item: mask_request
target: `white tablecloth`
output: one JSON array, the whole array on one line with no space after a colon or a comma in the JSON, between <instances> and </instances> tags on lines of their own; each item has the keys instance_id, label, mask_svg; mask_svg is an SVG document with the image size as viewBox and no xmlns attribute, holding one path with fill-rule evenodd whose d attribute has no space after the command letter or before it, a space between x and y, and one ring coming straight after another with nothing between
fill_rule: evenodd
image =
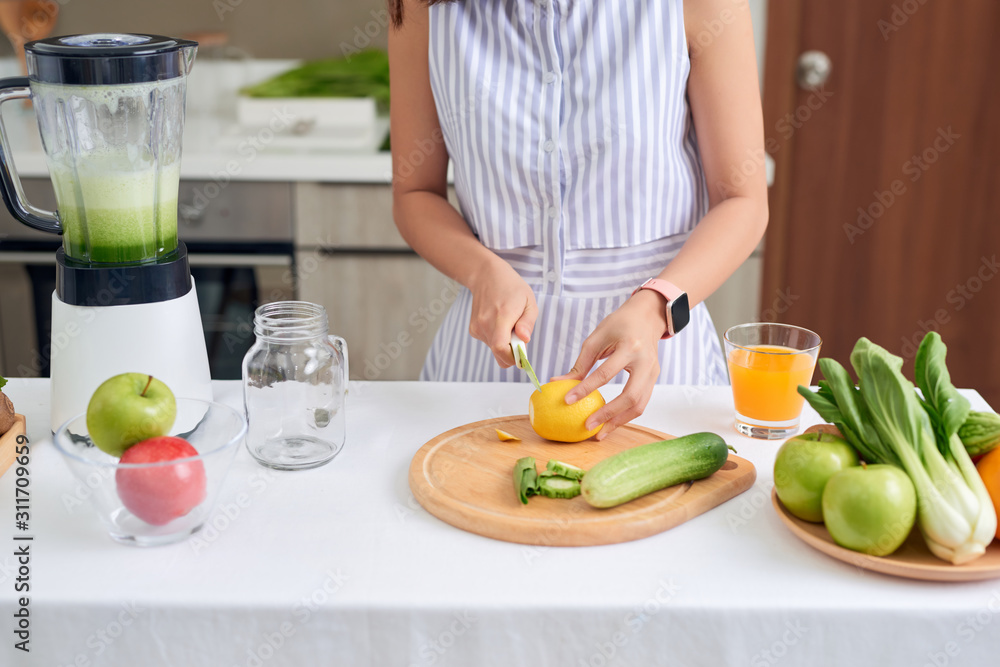
<instances>
[{"instance_id":1,"label":"white tablecloth","mask_svg":"<svg viewBox=\"0 0 1000 667\"><path fill-rule=\"evenodd\" d=\"M353 383L349 396L348 444L332 464L310 471L283 473L260 468L242 448L225 483L212 524L187 542L146 550L113 543L88 507L72 501L79 489L48 438L48 382L14 379L5 390L28 419L31 442L31 653L15 651L12 614L15 607L14 474L0 480L0 665L268 666L281 665L544 665L599 667L613 665L827 665L890 666L997 665L1000 654L1000 580L977 583L926 583L867 572L822 555L791 536L771 509L772 463L778 444L741 438L731 426L732 403L728 388L659 387L638 423L673 434L710 430L721 434L758 468L758 483L746 493L668 532L626 544L580 548L538 548L496 541L452 528L421 509L409 491L406 472L413 453L434 435L467 422L526 412L528 385L401 383ZM239 405L239 383L219 382L216 400ZM977 409L988 407L976 393L969 392ZM820 421L807 407L804 422Z\"/></svg>"}]
</instances>

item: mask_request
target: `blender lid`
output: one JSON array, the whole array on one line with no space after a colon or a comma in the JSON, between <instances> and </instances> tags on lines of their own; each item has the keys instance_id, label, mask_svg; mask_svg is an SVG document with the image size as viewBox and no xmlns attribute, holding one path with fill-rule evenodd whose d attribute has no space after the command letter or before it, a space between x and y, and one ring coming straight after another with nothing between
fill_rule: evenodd
<instances>
[{"instance_id":1,"label":"blender lid","mask_svg":"<svg viewBox=\"0 0 1000 667\"><path fill-rule=\"evenodd\" d=\"M56 37L28 42L25 47L29 78L36 82L73 85L116 85L152 82L180 77L189 73L197 48L197 42L149 34L111 33L95 33Z\"/></svg>"}]
</instances>

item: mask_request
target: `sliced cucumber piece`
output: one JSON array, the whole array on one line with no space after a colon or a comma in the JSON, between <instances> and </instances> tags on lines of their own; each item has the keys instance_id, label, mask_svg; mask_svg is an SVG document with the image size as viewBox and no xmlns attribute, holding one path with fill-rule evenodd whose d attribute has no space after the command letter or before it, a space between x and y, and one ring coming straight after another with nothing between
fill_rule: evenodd
<instances>
[{"instance_id":1,"label":"sliced cucumber piece","mask_svg":"<svg viewBox=\"0 0 1000 667\"><path fill-rule=\"evenodd\" d=\"M575 497L581 493L580 481L561 476L545 476L538 479L538 493L547 497L567 499Z\"/></svg>"},{"instance_id":2,"label":"sliced cucumber piece","mask_svg":"<svg viewBox=\"0 0 1000 667\"><path fill-rule=\"evenodd\" d=\"M516 461L513 472L513 479L515 491L523 504L528 504L528 496L535 495L539 492L539 484L538 477L535 465L535 461L533 457L524 457Z\"/></svg>"},{"instance_id":3,"label":"sliced cucumber piece","mask_svg":"<svg viewBox=\"0 0 1000 667\"><path fill-rule=\"evenodd\" d=\"M552 474L575 480L581 480L586 471L574 465L556 460L550 459L547 464L546 471Z\"/></svg>"}]
</instances>

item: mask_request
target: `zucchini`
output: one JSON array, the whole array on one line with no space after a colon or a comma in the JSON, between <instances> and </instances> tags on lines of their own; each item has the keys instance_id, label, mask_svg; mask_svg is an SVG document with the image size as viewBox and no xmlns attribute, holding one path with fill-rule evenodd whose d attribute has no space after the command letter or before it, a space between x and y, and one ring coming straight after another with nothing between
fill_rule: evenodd
<instances>
[{"instance_id":1,"label":"zucchini","mask_svg":"<svg viewBox=\"0 0 1000 667\"><path fill-rule=\"evenodd\" d=\"M527 504L529 496L538 494L539 487L537 471L535 465L535 459L532 457L525 457L517 460L513 472L513 481L515 490L522 504Z\"/></svg>"},{"instance_id":2,"label":"zucchini","mask_svg":"<svg viewBox=\"0 0 1000 667\"><path fill-rule=\"evenodd\" d=\"M714 433L702 432L673 439L655 442L633 448L600 461L584 475L581 487L582 494L587 503L594 507L601 508L613 507L658 490L680 483L705 478L720 469L727 460L729 447L721 437Z\"/></svg>"},{"instance_id":3,"label":"zucchini","mask_svg":"<svg viewBox=\"0 0 1000 667\"><path fill-rule=\"evenodd\" d=\"M556 460L551 459L547 462L546 471L552 475L556 475L576 480L582 479L585 473L584 470L576 466Z\"/></svg>"},{"instance_id":4,"label":"zucchini","mask_svg":"<svg viewBox=\"0 0 1000 667\"><path fill-rule=\"evenodd\" d=\"M557 498L566 499L575 497L581 494L580 481L561 476L551 475L550 476L540 477L538 481L538 494L551 498Z\"/></svg>"},{"instance_id":5,"label":"zucchini","mask_svg":"<svg viewBox=\"0 0 1000 667\"><path fill-rule=\"evenodd\" d=\"M976 456L984 454L1000 445L1000 415L988 412L971 411L965 421L958 430L958 434L969 455Z\"/></svg>"}]
</instances>

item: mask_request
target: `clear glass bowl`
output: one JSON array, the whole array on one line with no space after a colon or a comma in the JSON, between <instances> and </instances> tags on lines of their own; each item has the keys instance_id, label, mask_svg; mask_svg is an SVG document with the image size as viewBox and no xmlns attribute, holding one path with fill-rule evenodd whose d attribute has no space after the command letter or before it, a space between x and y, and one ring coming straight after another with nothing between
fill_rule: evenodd
<instances>
[{"instance_id":1,"label":"clear glass bowl","mask_svg":"<svg viewBox=\"0 0 1000 667\"><path fill-rule=\"evenodd\" d=\"M85 414L69 419L54 435L54 443L77 480L91 490L89 502L107 528L112 539L122 543L139 546L155 546L180 541L200 530L212 512L217 494L224 481L235 454L246 433L246 421L242 413L228 406L198 399L177 398L177 418L168 435L182 438L191 444L199 455L160 463L125 464L94 446L88 434ZM174 513L185 511L182 515L165 521L159 516L163 507L178 502L178 496L186 496L192 506L188 512L184 499ZM129 499L128 508L119 492L119 483L125 483L122 494ZM134 511L147 517L148 521L136 515Z\"/></svg>"}]
</instances>

